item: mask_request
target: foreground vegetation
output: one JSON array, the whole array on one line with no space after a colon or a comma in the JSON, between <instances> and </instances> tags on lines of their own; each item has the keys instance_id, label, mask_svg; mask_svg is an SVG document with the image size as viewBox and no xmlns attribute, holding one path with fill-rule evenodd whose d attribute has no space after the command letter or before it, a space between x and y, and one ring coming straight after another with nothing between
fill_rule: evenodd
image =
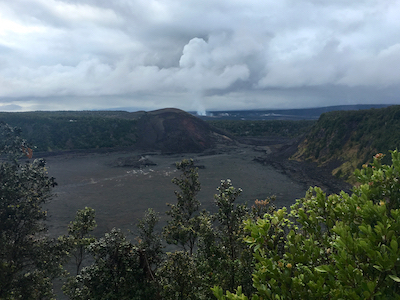
<instances>
[{"instance_id":1,"label":"foreground vegetation","mask_svg":"<svg viewBox=\"0 0 400 300\"><path fill-rule=\"evenodd\" d=\"M354 173L361 185L354 187L351 195L344 193L327 196L318 188L311 188L303 199L298 200L291 208L290 214L284 207L255 221L249 220L245 221L245 229L248 234L244 239L252 249L257 262L253 277L254 286L257 290L250 299L400 299L400 251L399 247L400 219L400 185L398 181L400 174L400 153L395 150L392 154L392 166L382 165L383 154L376 154L370 166L365 165ZM234 293L227 291L225 295L221 287L213 287L214 294L219 299L248 299L240 286Z\"/></svg>"},{"instance_id":2,"label":"foreground vegetation","mask_svg":"<svg viewBox=\"0 0 400 300\"><path fill-rule=\"evenodd\" d=\"M47 177L44 160L27 160L31 153L29 147L16 129L0 123L2 162L0 166L0 299L49 299L53 297L52 282L55 278L64 278L63 292L71 299L210 299L214 297L221 299L400 299L400 253L398 236L400 232L400 153L393 150L391 166L383 164L384 154L375 155L371 164L362 166L355 174L359 183L350 194L326 195L318 188L312 188L288 210L274 208L272 199L256 200L252 206L234 204L242 191L234 187L230 180L222 180L215 196L216 214L202 210L196 196L201 187L197 170L190 159L176 164L181 174L172 181L177 186L176 203L169 205L168 221L162 233L155 230L159 215L150 208L137 225L138 235L133 243L118 229L113 229L98 240L89 234L96 226L94 209L86 208L78 211L75 219L69 225L67 234L56 239L49 239L45 225L46 212L42 205L51 199L51 190L56 180ZM164 253L164 243L175 245L173 251ZM65 269L68 264L75 267Z\"/></svg>"}]
</instances>

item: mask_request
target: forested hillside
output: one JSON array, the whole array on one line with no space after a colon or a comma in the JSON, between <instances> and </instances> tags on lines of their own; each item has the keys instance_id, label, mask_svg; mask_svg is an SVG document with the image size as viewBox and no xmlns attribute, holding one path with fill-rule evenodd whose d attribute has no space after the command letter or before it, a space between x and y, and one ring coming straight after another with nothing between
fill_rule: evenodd
<instances>
[{"instance_id":1,"label":"forested hillside","mask_svg":"<svg viewBox=\"0 0 400 300\"><path fill-rule=\"evenodd\" d=\"M348 178L356 168L360 168L365 163L372 160L373 155L381 152L387 154L389 149L397 149L400 145L400 106L391 106L386 108L352 111L339 111L329 112L322 115L306 136L304 140L299 146L297 153L293 157L294 159L315 161L322 165L333 164L337 163L338 167L332 173L340 177ZM386 163L388 158L384 158Z\"/></svg>"},{"instance_id":2,"label":"forested hillside","mask_svg":"<svg viewBox=\"0 0 400 300\"><path fill-rule=\"evenodd\" d=\"M185 152L200 152L213 146L212 131L207 123L183 111L176 109L163 109L158 111L132 113L120 111L67 111L45 112L5 113L0 113L0 120L12 126L20 128L23 137L36 147L34 151L44 151L48 152L59 151L130 147L176 153Z\"/></svg>"},{"instance_id":3,"label":"forested hillside","mask_svg":"<svg viewBox=\"0 0 400 300\"><path fill-rule=\"evenodd\" d=\"M79 112L60 111L56 112L34 112L12 113L0 113L0 120L15 127L21 128L23 137L36 147L36 151L52 151L101 148L110 147L122 147L134 145L137 140L137 121L134 115L127 112L97 112L83 111Z\"/></svg>"}]
</instances>

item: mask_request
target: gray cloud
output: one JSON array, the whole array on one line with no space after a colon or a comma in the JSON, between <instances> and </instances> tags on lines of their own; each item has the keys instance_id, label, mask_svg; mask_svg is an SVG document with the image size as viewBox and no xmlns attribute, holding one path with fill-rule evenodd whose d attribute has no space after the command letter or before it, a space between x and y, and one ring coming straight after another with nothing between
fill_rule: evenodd
<instances>
[{"instance_id":1,"label":"gray cloud","mask_svg":"<svg viewBox=\"0 0 400 300\"><path fill-rule=\"evenodd\" d=\"M400 56L400 0L382 1L328 1L316 0L250 1L236 0L204 1L152 0L111 1L85 0L14 0L0 3L0 110L63 109L99 109L125 107L152 109L173 106L189 110L253 108L283 108L365 103L398 103Z\"/></svg>"},{"instance_id":2,"label":"gray cloud","mask_svg":"<svg viewBox=\"0 0 400 300\"><path fill-rule=\"evenodd\" d=\"M9 104L7 105L0 105L0 111L19 111L23 108L21 106L13 104Z\"/></svg>"}]
</instances>

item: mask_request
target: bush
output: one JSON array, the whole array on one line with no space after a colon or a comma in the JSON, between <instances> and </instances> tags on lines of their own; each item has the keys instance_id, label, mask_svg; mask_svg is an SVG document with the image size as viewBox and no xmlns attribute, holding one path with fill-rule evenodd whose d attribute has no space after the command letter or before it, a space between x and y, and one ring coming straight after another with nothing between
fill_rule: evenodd
<instances>
[{"instance_id":1,"label":"bush","mask_svg":"<svg viewBox=\"0 0 400 300\"><path fill-rule=\"evenodd\" d=\"M250 299L400 299L400 251L399 247L400 219L400 184L398 180L400 173L400 154L396 151L392 151L392 166L382 165L383 154L374 155L373 162L370 166L364 165L362 169L354 172L360 184L355 186L351 195L344 192L328 196L320 188L310 188L305 197L297 201L291 208L290 213L284 208L255 221L249 220L245 222L245 229L249 234L245 240L252 249L257 260L256 270L253 274L253 283L257 291ZM214 295L219 299L248 299L239 287L235 294L228 292L224 294L221 288L214 287Z\"/></svg>"}]
</instances>

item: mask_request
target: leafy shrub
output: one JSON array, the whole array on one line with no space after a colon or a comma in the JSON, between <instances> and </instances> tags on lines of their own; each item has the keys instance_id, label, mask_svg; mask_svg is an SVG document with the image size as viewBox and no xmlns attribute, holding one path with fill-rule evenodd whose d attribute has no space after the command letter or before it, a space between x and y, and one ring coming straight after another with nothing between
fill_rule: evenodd
<instances>
[{"instance_id":1,"label":"leafy shrub","mask_svg":"<svg viewBox=\"0 0 400 300\"><path fill-rule=\"evenodd\" d=\"M382 165L383 154L375 155L371 166L365 165L354 173L361 185L355 186L351 195L344 192L327 196L320 188L310 188L305 197L297 201L291 208L290 212L283 208L256 221L251 220L245 221L245 229L249 235L245 240L252 249L257 260L256 270L253 274L253 283L257 291L250 299L400 299L400 250L399 246L400 220L400 185L399 181L400 169L400 152L392 151L392 165ZM247 299L240 286L235 293L228 292L224 293L220 287L213 287L214 295L219 299Z\"/></svg>"}]
</instances>

